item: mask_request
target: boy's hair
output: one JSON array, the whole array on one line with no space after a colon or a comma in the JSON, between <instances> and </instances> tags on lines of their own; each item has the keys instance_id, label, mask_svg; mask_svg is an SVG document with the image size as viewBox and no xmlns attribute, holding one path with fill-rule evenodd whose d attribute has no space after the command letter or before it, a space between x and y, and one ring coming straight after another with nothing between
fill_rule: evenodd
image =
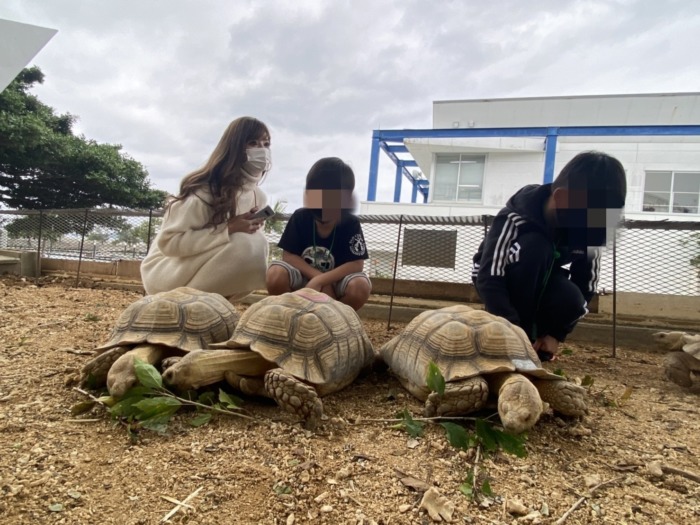
<instances>
[{"instance_id":1,"label":"boy's hair","mask_svg":"<svg viewBox=\"0 0 700 525\"><path fill-rule=\"evenodd\" d=\"M624 167L617 159L605 153L596 151L587 151L578 154L566 164L552 184L552 191L560 187L576 191L585 191L587 196L587 208L623 208L625 204L627 187Z\"/></svg>"},{"instance_id":2,"label":"boy's hair","mask_svg":"<svg viewBox=\"0 0 700 525\"><path fill-rule=\"evenodd\" d=\"M317 160L307 173L305 190L348 190L353 191L355 186L355 180L354 173L351 167L339 158L335 157L328 157Z\"/></svg>"}]
</instances>

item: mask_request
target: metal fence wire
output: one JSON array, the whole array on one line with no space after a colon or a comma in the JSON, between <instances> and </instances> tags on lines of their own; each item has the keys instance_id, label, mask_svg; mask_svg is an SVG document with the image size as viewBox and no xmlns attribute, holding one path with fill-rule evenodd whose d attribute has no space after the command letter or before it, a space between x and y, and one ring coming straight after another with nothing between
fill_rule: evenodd
<instances>
[{"instance_id":1,"label":"metal fence wire","mask_svg":"<svg viewBox=\"0 0 700 525\"><path fill-rule=\"evenodd\" d=\"M488 230L492 216L434 217L398 215L360 216L369 254L365 269L371 277L379 278L456 283L471 283L472 257ZM0 210L0 249L35 250L40 257L92 261L141 260L146 254L162 222L162 211L72 210ZM611 247L603 249L599 292L617 291L692 296L700 294L700 222L642 221L625 221L619 230ZM281 254L275 246L290 215L278 215L266 223L266 233L271 247L270 258L278 258Z\"/></svg>"}]
</instances>

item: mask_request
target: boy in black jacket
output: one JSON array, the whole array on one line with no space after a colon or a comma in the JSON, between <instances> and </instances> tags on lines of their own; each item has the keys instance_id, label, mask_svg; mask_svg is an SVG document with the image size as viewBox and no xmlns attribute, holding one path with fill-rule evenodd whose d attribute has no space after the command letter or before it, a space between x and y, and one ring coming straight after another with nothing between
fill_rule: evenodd
<instances>
[{"instance_id":1,"label":"boy in black jacket","mask_svg":"<svg viewBox=\"0 0 700 525\"><path fill-rule=\"evenodd\" d=\"M626 198L626 181L624 168L618 160L602 152L586 152L576 155L564 168L552 184L526 186L513 195L497 216L473 259L472 279L487 311L505 318L524 329L542 360L552 359L560 353L559 345L588 311L586 306L596 291L600 258L599 248L611 240ZM569 271L562 267L570 263Z\"/></svg>"}]
</instances>

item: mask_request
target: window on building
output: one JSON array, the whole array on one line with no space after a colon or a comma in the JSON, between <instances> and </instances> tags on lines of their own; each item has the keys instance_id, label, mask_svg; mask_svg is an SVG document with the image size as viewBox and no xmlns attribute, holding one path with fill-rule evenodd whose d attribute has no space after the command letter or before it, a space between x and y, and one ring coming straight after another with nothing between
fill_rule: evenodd
<instances>
[{"instance_id":1,"label":"window on building","mask_svg":"<svg viewBox=\"0 0 700 525\"><path fill-rule=\"evenodd\" d=\"M437 154L434 186L433 193L433 201L445 201L482 202L483 177L485 162L485 156L481 155L453 154Z\"/></svg>"},{"instance_id":2,"label":"window on building","mask_svg":"<svg viewBox=\"0 0 700 525\"><path fill-rule=\"evenodd\" d=\"M662 213L679 213L700 214L700 172L651 171L646 172L644 192L643 211Z\"/></svg>"}]
</instances>

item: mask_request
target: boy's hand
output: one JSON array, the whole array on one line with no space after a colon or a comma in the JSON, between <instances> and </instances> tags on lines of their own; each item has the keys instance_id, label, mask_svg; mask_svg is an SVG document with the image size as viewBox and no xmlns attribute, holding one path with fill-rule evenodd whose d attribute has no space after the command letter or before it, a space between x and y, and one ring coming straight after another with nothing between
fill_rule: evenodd
<instances>
[{"instance_id":1,"label":"boy's hand","mask_svg":"<svg viewBox=\"0 0 700 525\"><path fill-rule=\"evenodd\" d=\"M533 345L533 347L542 361L555 361L560 353L558 340L551 336L547 335L537 338Z\"/></svg>"},{"instance_id":2,"label":"boy's hand","mask_svg":"<svg viewBox=\"0 0 700 525\"><path fill-rule=\"evenodd\" d=\"M322 278L323 274L319 274L308 281L306 287L321 292L324 286L326 285Z\"/></svg>"}]
</instances>

